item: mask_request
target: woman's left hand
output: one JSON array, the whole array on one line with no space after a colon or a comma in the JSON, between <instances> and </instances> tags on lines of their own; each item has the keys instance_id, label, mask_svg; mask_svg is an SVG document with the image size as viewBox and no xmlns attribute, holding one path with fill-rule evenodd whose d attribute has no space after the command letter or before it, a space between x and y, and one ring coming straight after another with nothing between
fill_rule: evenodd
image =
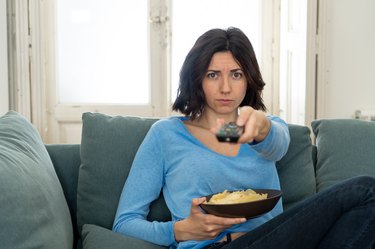
<instances>
[{"instance_id":1,"label":"woman's left hand","mask_svg":"<svg viewBox=\"0 0 375 249\"><path fill-rule=\"evenodd\" d=\"M194 198L191 205L190 214L187 218L175 222L174 229L175 241L198 240L210 240L215 238L222 232L226 229L234 225L240 224L246 222L246 218L231 218L219 217L214 215L208 214L203 213L199 205L206 201L205 197L200 198Z\"/></svg>"},{"instance_id":2,"label":"woman's left hand","mask_svg":"<svg viewBox=\"0 0 375 249\"><path fill-rule=\"evenodd\" d=\"M239 139L237 143L250 143L254 141L259 142L263 141L268 134L271 126L271 124L263 111L256 110L249 106L245 106L240 108L240 112L236 124L244 127L244 132Z\"/></svg>"}]
</instances>

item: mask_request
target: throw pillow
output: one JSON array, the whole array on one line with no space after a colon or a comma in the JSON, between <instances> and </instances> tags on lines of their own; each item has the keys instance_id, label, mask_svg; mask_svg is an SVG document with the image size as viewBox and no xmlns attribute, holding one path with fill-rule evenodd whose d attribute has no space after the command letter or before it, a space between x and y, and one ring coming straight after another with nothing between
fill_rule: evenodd
<instances>
[{"instance_id":1,"label":"throw pillow","mask_svg":"<svg viewBox=\"0 0 375 249\"><path fill-rule=\"evenodd\" d=\"M47 151L37 131L30 122L16 112L11 111L0 118L0 188L1 192L0 199L0 240L1 248L42 248L71 249L73 245L73 234L70 213L62 189Z\"/></svg>"},{"instance_id":2,"label":"throw pillow","mask_svg":"<svg viewBox=\"0 0 375 249\"><path fill-rule=\"evenodd\" d=\"M375 155L374 151L375 145L375 122L350 119L324 119L311 122L313 130L316 137L317 153L317 162L316 169L317 187L319 191L343 180L360 175L370 175L375 176Z\"/></svg>"},{"instance_id":3,"label":"throw pillow","mask_svg":"<svg viewBox=\"0 0 375 249\"><path fill-rule=\"evenodd\" d=\"M285 209L287 209L316 192L314 165L312 157L312 144L310 136L310 131L308 127L304 126L288 124L291 141L286 155L276 164L280 180L281 188L283 192L283 205Z\"/></svg>"},{"instance_id":4,"label":"throw pillow","mask_svg":"<svg viewBox=\"0 0 375 249\"><path fill-rule=\"evenodd\" d=\"M112 228L114 218L123 186L129 172L134 156L150 127L157 119L152 119L135 117L111 116L98 113L83 113L83 125L81 147L81 165L79 170L79 174L77 194L77 219L79 231L84 224L94 224L108 229ZM169 212L161 198L154 203L155 208L151 207L151 220L165 220L170 219Z\"/></svg>"}]
</instances>

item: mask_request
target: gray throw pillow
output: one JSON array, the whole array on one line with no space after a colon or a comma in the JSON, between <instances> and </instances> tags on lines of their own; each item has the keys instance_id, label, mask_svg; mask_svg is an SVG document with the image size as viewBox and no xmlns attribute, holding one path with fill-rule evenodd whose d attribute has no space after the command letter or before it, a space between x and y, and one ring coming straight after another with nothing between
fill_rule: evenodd
<instances>
[{"instance_id":1,"label":"gray throw pillow","mask_svg":"<svg viewBox=\"0 0 375 249\"><path fill-rule=\"evenodd\" d=\"M121 192L125 181L128 175L132 162L140 144L151 126L158 119L152 119L135 117L111 116L98 113L83 113L83 125L81 147L81 165L79 170L79 174L77 194L77 219L79 230L81 230L84 224L94 224L108 229L112 228L113 222ZM170 214L166 206L161 197L151 208L151 215L150 219L161 220L165 220L170 219Z\"/></svg>"},{"instance_id":2,"label":"gray throw pillow","mask_svg":"<svg viewBox=\"0 0 375 249\"><path fill-rule=\"evenodd\" d=\"M304 126L288 124L291 140L287 153L281 160L276 163L277 168L283 193L283 205L285 209L287 209L316 192L316 187L314 167L312 156L312 145L309 127Z\"/></svg>"},{"instance_id":3,"label":"gray throw pillow","mask_svg":"<svg viewBox=\"0 0 375 249\"><path fill-rule=\"evenodd\" d=\"M85 224L82 231L83 249L117 249L123 248L132 249L163 249L168 248L137 239L127 236L116 233L108 229L94 225L90 224Z\"/></svg>"},{"instance_id":4,"label":"gray throw pillow","mask_svg":"<svg viewBox=\"0 0 375 249\"><path fill-rule=\"evenodd\" d=\"M59 249L71 249L73 245L73 234L70 213L59 181L47 151L36 129L26 119L16 112L11 111L0 118L0 188L1 192L0 197L0 242L1 248L15 248L20 249L24 248Z\"/></svg>"},{"instance_id":5,"label":"gray throw pillow","mask_svg":"<svg viewBox=\"0 0 375 249\"><path fill-rule=\"evenodd\" d=\"M375 176L375 122L349 119L324 119L311 122L313 130L316 137L317 151L317 163L316 167L317 187L319 191L343 180L360 175L370 175Z\"/></svg>"}]
</instances>

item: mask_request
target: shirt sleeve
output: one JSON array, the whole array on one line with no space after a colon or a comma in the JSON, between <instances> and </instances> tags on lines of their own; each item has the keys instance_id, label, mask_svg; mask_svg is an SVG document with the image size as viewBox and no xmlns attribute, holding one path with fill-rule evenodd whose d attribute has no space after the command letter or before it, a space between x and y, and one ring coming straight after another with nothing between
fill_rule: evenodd
<instances>
[{"instance_id":1,"label":"shirt sleeve","mask_svg":"<svg viewBox=\"0 0 375 249\"><path fill-rule=\"evenodd\" d=\"M157 244L167 246L175 244L174 231L174 221L165 222L148 221L147 216L149 212L151 202L158 198L164 183L164 161L160 147L161 143L156 131L152 126L138 150L135 157L128 177L122 191L113 226L113 231Z\"/></svg>"},{"instance_id":2,"label":"shirt sleeve","mask_svg":"<svg viewBox=\"0 0 375 249\"><path fill-rule=\"evenodd\" d=\"M271 127L269 133L263 141L259 143L250 144L254 150L255 150L259 153L264 157L268 159L273 161L277 161L281 159L286 153L288 149L290 141L290 138L288 126L281 118L274 116L268 116L269 121L270 119Z\"/></svg>"}]
</instances>

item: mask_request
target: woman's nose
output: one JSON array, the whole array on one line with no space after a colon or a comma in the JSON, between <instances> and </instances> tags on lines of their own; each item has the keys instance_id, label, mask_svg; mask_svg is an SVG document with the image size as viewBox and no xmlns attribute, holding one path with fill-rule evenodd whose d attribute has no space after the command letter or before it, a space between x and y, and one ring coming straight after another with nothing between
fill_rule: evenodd
<instances>
[{"instance_id":1,"label":"woman's nose","mask_svg":"<svg viewBox=\"0 0 375 249\"><path fill-rule=\"evenodd\" d=\"M222 93L229 93L231 90L230 81L227 77L223 77L223 79L221 85L221 89L220 89Z\"/></svg>"}]
</instances>

